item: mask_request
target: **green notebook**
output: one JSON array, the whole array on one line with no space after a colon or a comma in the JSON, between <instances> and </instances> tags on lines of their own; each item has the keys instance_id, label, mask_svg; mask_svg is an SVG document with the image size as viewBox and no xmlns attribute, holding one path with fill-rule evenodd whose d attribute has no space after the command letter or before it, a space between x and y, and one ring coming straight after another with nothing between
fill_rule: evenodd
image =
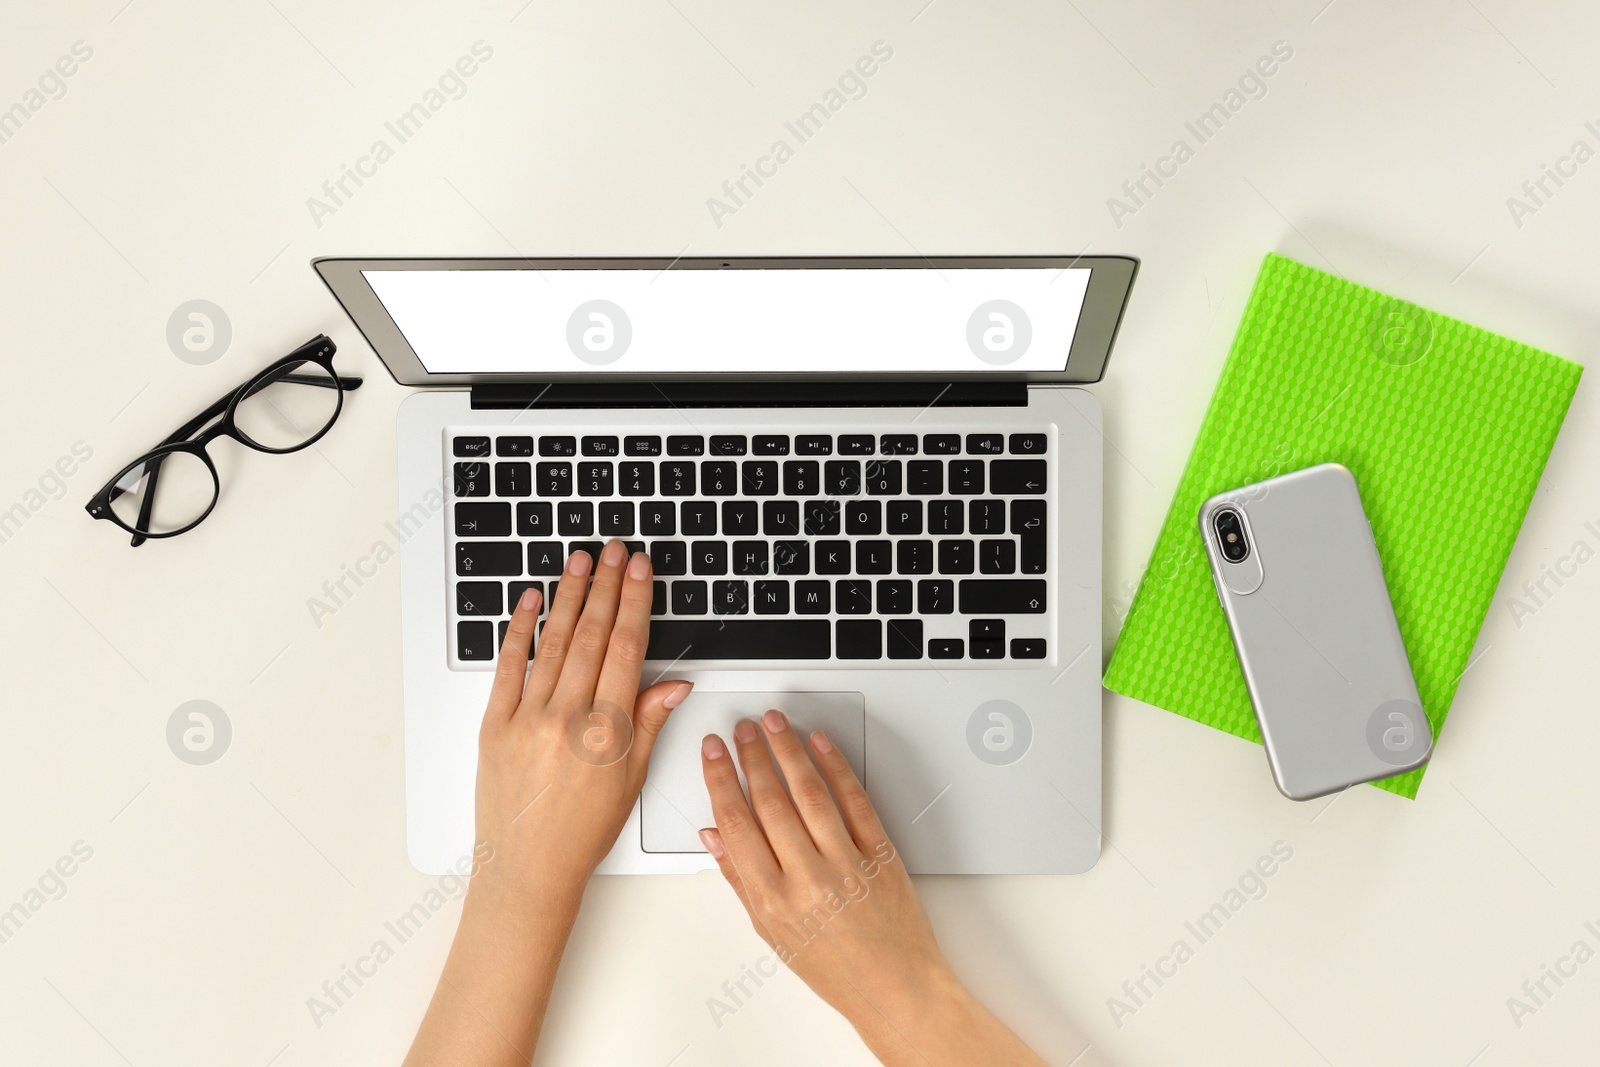
<instances>
[{"instance_id":1,"label":"green notebook","mask_svg":"<svg viewBox=\"0 0 1600 1067\"><path fill-rule=\"evenodd\" d=\"M1206 416L1109 664L1104 684L1110 689L1259 743L1261 735L1216 596L1196 521L1201 502L1218 492L1323 462L1338 461L1354 472L1385 568L1390 594L1427 716L1437 738L1583 369L1579 365L1275 255L1266 256ZM1375 783L1414 798L1425 768Z\"/></svg>"}]
</instances>

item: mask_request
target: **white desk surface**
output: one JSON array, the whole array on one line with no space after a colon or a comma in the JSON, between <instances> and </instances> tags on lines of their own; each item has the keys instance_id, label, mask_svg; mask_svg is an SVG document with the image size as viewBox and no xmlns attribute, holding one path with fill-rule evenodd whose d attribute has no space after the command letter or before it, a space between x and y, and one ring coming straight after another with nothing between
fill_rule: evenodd
<instances>
[{"instance_id":1,"label":"white desk surface","mask_svg":"<svg viewBox=\"0 0 1600 1067\"><path fill-rule=\"evenodd\" d=\"M383 537L394 514L394 386L306 264L314 255L1134 253L1144 265L1107 379L1106 652L1161 521L1263 253L1273 249L1586 363L1600 355L1600 93L1595 5L1345 0L1131 7L1109 3L735 5L679 0L583 6L498 0L435 4L103 0L13 7L0 40L0 108L24 105L0 148L1 512L23 506L0 547L2 909L24 906L0 952L5 1061L44 1064L394 1064L403 1054L438 974L459 907L449 903L403 945L385 927L433 887L404 857L396 572L388 565L319 629L306 602ZM1258 747L1118 696L1105 698L1106 851L1094 871L1075 878L928 878L919 883L947 951L971 985L1055 1065L1074 1060L1067 1019L1117 1064L1556 1064L1592 1060L1600 1029L1600 866L1593 845L1600 790L1594 668L1600 585L1597 403L1587 382L1571 411L1417 801L1361 787L1329 807L1280 799ZM789 976L769 982L718 1027L707 1002L765 952L719 877L603 879L592 888L562 971L539 1062L553 1064L859 1064L870 1060L847 1027ZM136 550L81 509L105 477L252 369L321 330L367 383L317 450L277 459L219 447L226 497L196 533ZM706 204L881 39L894 55L756 194L718 226ZM1279 40L1293 58L1119 228L1106 201L1160 157ZM208 767L179 762L164 739L170 713L193 698L215 702L232 722L231 748ZM173 309L194 298L215 302L232 321L231 348L205 367L179 361L164 336ZM1204 945L1185 929L1281 840L1294 857ZM480 40L493 54L406 144L385 130ZM396 951L319 1026L306 1002L382 939ZM306 203L383 138L394 151L336 211L315 218ZM1182 940L1195 953L1119 1021L1107 1005ZM1531 212L1507 206L1547 166L1569 172ZM1531 615L1512 599L1549 569L1569 574ZM26 94L80 40L93 55L37 97ZM93 855L59 884L44 876L76 844ZM47 472L76 448L93 454L59 485Z\"/></svg>"}]
</instances>

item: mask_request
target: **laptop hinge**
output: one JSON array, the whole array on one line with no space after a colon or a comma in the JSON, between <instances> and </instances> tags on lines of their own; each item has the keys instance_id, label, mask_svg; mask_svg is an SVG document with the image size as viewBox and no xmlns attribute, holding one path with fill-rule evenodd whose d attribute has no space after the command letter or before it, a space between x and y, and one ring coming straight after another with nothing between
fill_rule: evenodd
<instances>
[{"instance_id":1,"label":"laptop hinge","mask_svg":"<svg viewBox=\"0 0 1600 1067\"><path fill-rule=\"evenodd\" d=\"M770 382L708 382L544 383L477 385L471 386L471 406L475 409L665 408L766 407L994 407L1027 406L1028 400L1026 381L917 382L859 381L846 383L785 380Z\"/></svg>"}]
</instances>

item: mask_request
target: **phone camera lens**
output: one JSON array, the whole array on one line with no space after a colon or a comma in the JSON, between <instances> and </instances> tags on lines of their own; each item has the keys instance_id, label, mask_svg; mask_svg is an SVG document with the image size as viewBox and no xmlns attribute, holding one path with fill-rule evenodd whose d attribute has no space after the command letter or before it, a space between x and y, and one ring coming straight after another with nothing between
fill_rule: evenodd
<instances>
[{"instance_id":1,"label":"phone camera lens","mask_svg":"<svg viewBox=\"0 0 1600 1067\"><path fill-rule=\"evenodd\" d=\"M1241 518L1238 512L1230 508L1217 510L1213 518L1213 525L1221 552L1226 562L1239 563L1246 559L1249 553L1249 548Z\"/></svg>"}]
</instances>

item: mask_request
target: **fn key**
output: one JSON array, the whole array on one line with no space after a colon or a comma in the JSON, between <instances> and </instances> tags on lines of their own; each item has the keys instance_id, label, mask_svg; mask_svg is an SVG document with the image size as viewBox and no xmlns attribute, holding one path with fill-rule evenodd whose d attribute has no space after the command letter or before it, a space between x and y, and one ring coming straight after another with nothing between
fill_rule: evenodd
<instances>
[{"instance_id":1,"label":"fn key","mask_svg":"<svg viewBox=\"0 0 1600 1067\"><path fill-rule=\"evenodd\" d=\"M489 661L495 659L494 633L494 624L488 621L463 621L457 623L457 657L463 661Z\"/></svg>"}]
</instances>

